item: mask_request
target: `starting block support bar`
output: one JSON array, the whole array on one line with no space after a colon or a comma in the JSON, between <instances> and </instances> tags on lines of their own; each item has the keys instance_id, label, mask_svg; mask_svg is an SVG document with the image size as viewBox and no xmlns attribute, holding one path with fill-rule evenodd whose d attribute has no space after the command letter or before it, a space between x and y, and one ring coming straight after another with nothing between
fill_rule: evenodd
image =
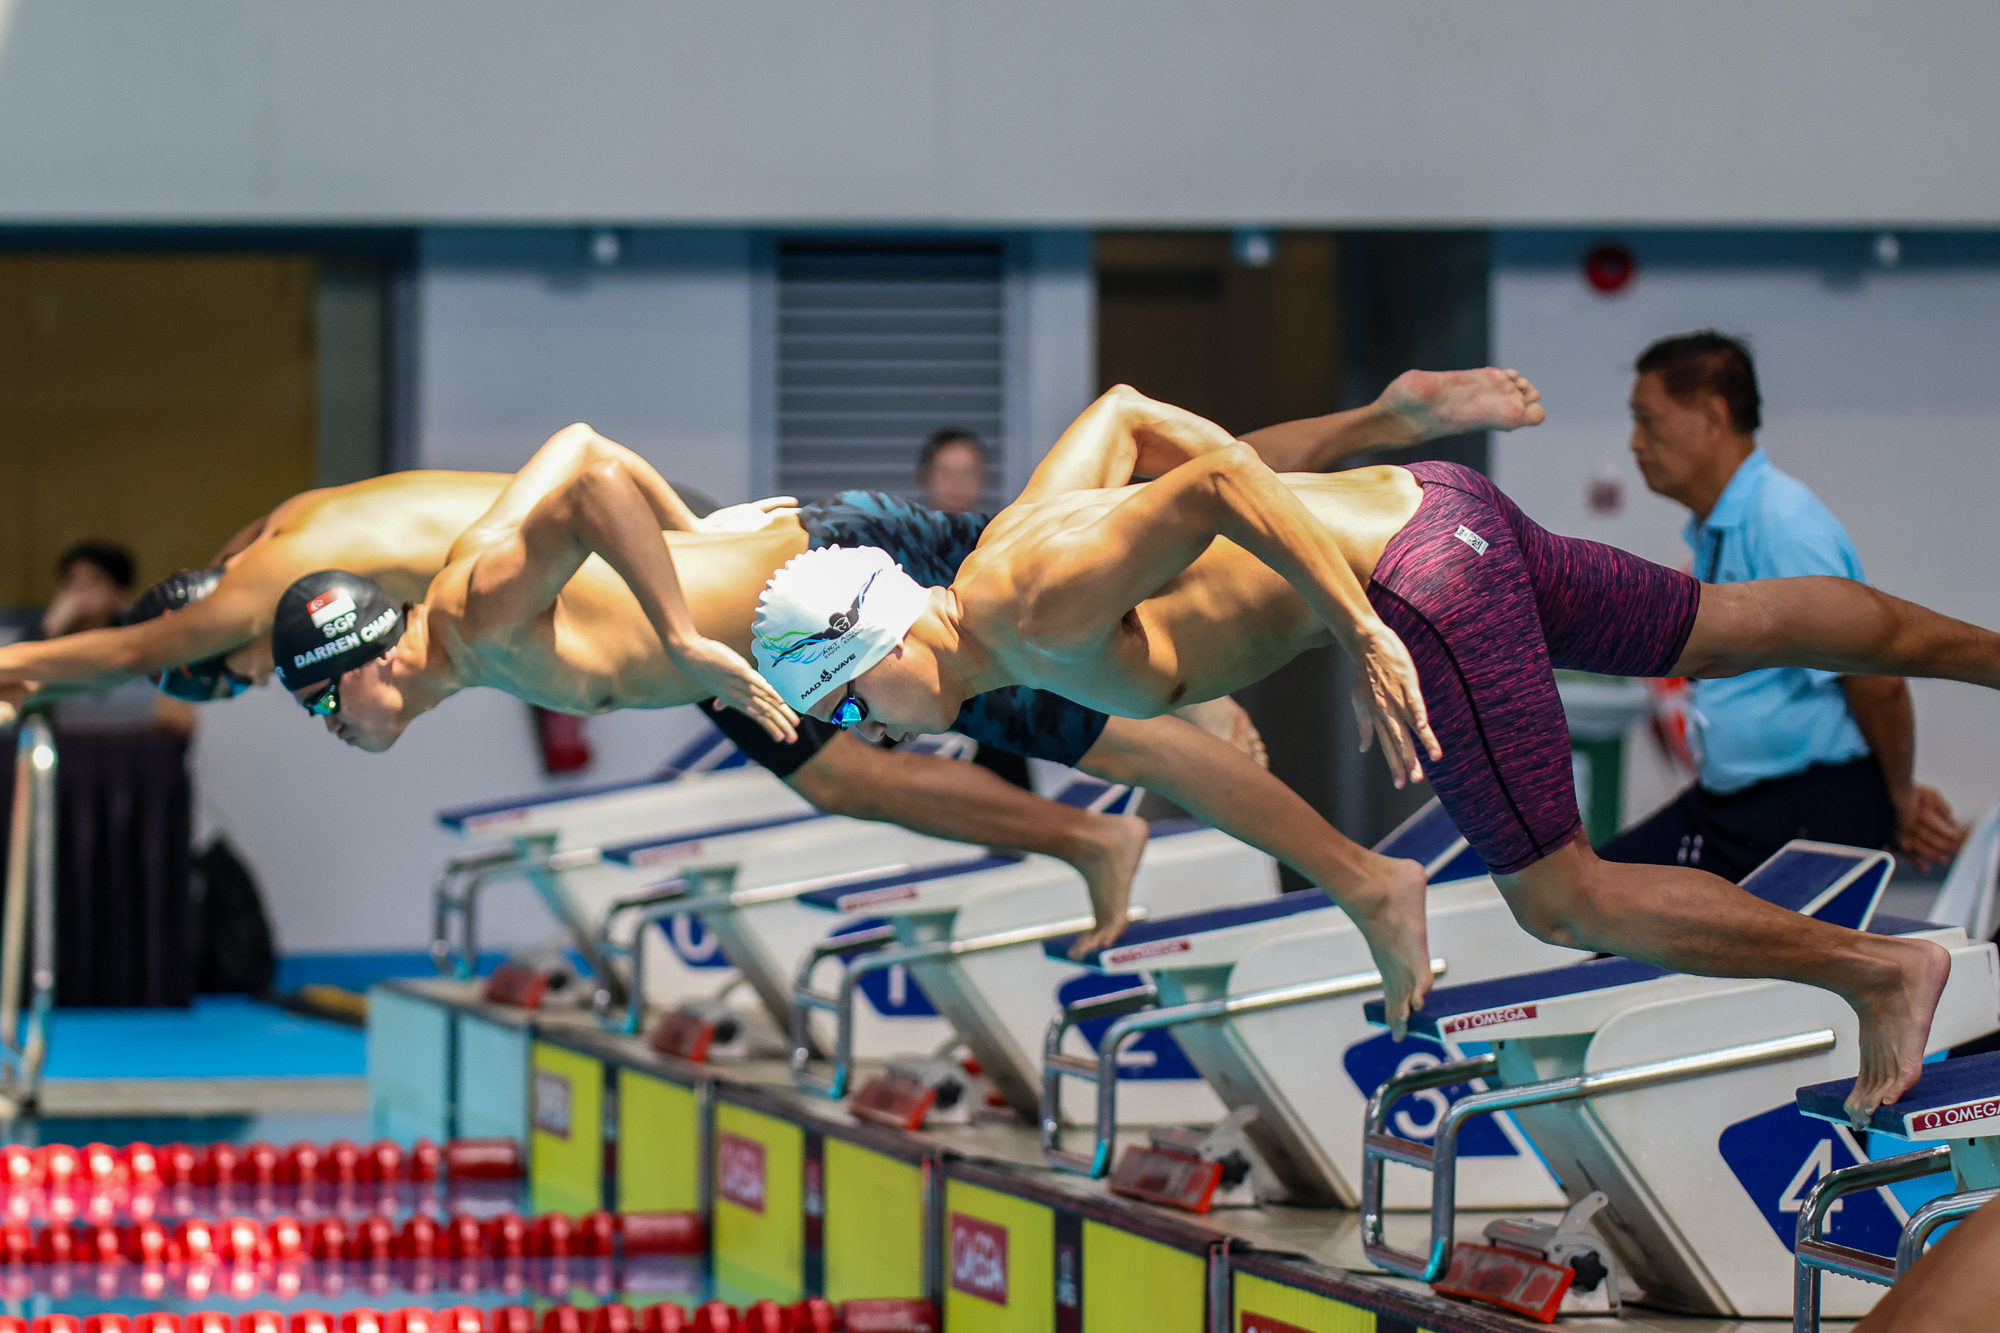
<instances>
[{"instance_id":1,"label":"starting block support bar","mask_svg":"<svg viewBox=\"0 0 2000 1333\"><path fill-rule=\"evenodd\" d=\"M881 949L851 960L838 991L832 994L814 989L809 980L819 960L816 956L804 960L795 981L793 1035L795 1078L802 1062L797 1052L806 1046L808 1035L803 1027L807 1010L834 1014L837 1024L836 1054L829 1079L822 1080L808 1073L802 1076L800 1088L839 1099L851 1080L850 1062L841 1053L852 1052L855 992L862 977L899 966L932 962L1043 941L1089 929L1095 922L1093 917L1081 917L1038 926L1025 927L981 936ZM1127 919L1136 921L1146 919L1144 906L1132 907Z\"/></svg>"},{"instance_id":2,"label":"starting block support bar","mask_svg":"<svg viewBox=\"0 0 2000 1333\"><path fill-rule=\"evenodd\" d=\"M1432 1146L1385 1133L1388 1111L1408 1093L1494 1075L1499 1069L1496 1055L1447 1063L1389 1080L1369 1099L1363 1136L1362 1213L1363 1248L1368 1258L1391 1273L1433 1283L1447 1270L1455 1237L1455 1195L1458 1135L1465 1124L1478 1115L1637 1090L1705 1075L1804 1057L1830 1050L1837 1041L1831 1028L1680 1057L1532 1084L1475 1093L1456 1102L1440 1117ZM1394 1160L1433 1172L1430 1245L1427 1256L1401 1250L1384 1243L1384 1175L1387 1162Z\"/></svg>"},{"instance_id":3,"label":"starting block support bar","mask_svg":"<svg viewBox=\"0 0 2000 1333\"><path fill-rule=\"evenodd\" d=\"M1093 1002L1115 1003L1141 992L1127 991L1066 1007L1051 1023L1045 1045L1043 1090L1041 1114L1044 1155L1051 1166L1099 1178L1109 1172L1117 1123L1118 1055L1126 1040L1141 1033L1368 992L1381 988L1380 972L1370 971L1222 998L1163 1008L1123 1009L1100 1040L1095 1061L1061 1054L1060 1045L1068 1030L1079 1021L1103 1016L1103 1010L1091 1010ZM1096 1085L1094 1141L1089 1155L1074 1154L1061 1149L1061 1081L1065 1076L1083 1079ZM1444 959L1431 960L1433 976L1446 972Z\"/></svg>"},{"instance_id":4,"label":"starting block support bar","mask_svg":"<svg viewBox=\"0 0 2000 1333\"><path fill-rule=\"evenodd\" d=\"M607 961L622 957L628 961L629 989L621 1018L612 1018L612 1011L618 1007L611 992L600 983L592 992L592 1007L601 1028L630 1035L637 1032L642 1023L645 1004L644 936L647 929L655 923L678 913L695 889L687 877L679 877L644 895L617 900L608 906L596 930L597 953ZM613 940L613 932L620 919L633 912L641 913L629 945Z\"/></svg>"},{"instance_id":5,"label":"starting block support bar","mask_svg":"<svg viewBox=\"0 0 2000 1333\"><path fill-rule=\"evenodd\" d=\"M439 973L459 981L470 980L476 948L476 901L482 878L516 865L522 859L518 848L500 848L449 858L434 882L430 956ZM460 918L461 942L455 947L451 939L451 918Z\"/></svg>"}]
</instances>

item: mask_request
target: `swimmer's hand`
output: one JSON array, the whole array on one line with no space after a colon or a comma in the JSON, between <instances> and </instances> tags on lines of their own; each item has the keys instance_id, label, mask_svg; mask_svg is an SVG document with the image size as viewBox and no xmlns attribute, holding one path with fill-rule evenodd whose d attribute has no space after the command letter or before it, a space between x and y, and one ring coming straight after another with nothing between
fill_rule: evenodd
<instances>
[{"instance_id":1,"label":"swimmer's hand","mask_svg":"<svg viewBox=\"0 0 2000 1333\"><path fill-rule=\"evenodd\" d=\"M797 741L797 715L767 681L745 660L725 644L697 636L672 648L675 663L715 696L717 707L733 707L757 721L774 739L788 744Z\"/></svg>"},{"instance_id":2,"label":"swimmer's hand","mask_svg":"<svg viewBox=\"0 0 2000 1333\"><path fill-rule=\"evenodd\" d=\"M774 496L747 503L723 507L696 521L693 530L706 533L744 533L758 531L774 522L781 513L795 510L799 507L797 498L790 496Z\"/></svg>"},{"instance_id":3,"label":"swimmer's hand","mask_svg":"<svg viewBox=\"0 0 2000 1333\"><path fill-rule=\"evenodd\" d=\"M9 681L0 683L0 727L11 726L18 718L20 708L38 687L32 682Z\"/></svg>"},{"instance_id":4,"label":"swimmer's hand","mask_svg":"<svg viewBox=\"0 0 2000 1333\"><path fill-rule=\"evenodd\" d=\"M1400 638L1384 624L1369 634L1358 655L1359 673L1352 700L1360 732L1360 748L1364 753L1379 735L1395 786L1401 789L1407 782L1422 781L1424 776L1416 745L1433 760L1442 758L1442 751L1429 726L1416 668Z\"/></svg>"}]
</instances>

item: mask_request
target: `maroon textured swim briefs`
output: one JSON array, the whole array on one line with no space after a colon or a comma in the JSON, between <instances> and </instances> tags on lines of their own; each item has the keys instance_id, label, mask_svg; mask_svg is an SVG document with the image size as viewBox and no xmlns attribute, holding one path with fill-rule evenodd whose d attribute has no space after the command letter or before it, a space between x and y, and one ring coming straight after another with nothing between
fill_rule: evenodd
<instances>
[{"instance_id":1,"label":"maroon textured swim briefs","mask_svg":"<svg viewBox=\"0 0 2000 1333\"><path fill-rule=\"evenodd\" d=\"M1425 488L1418 511L1386 547L1367 593L1379 616L1401 637L1416 663L1429 719L1445 757L1424 763L1432 787L1461 832L1496 874L1520 870L1565 845L1582 826L1573 785L1569 736L1552 671L1559 668L1641 677L1665 675L1679 658L1693 627L1701 585L1690 576L1600 543L1554 535L1533 522L1485 477L1456 463L1420 462L1407 466Z\"/></svg>"}]
</instances>

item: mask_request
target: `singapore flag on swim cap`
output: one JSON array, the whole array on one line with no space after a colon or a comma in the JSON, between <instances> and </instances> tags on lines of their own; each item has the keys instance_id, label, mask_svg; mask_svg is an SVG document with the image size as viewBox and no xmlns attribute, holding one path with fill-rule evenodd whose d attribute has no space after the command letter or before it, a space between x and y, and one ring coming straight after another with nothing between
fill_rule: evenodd
<instances>
[{"instance_id":1,"label":"singapore flag on swim cap","mask_svg":"<svg viewBox=\"0 0 2000 1333\"><path fill-rule=\"evenodd\" d=\"M323 592L308 603L307 610L313 625L330 638L352 627L352 618L358 609L347 588L337 587ZM342 616L351 617L344 623L339 623Z\"/></svg>"},{"instance_id":2,"label":"singapore flag on swim cap","mask_svg":"<svg viewBox=\"0 0 2000 1333\"><path fill-rule=\"evenodd\" d=\"M910 578L885 551L871 547L813 549L791 560L774 575L763 590L753 628L753 645L760 672L797 711L806 712L828 692L878 664L899 642L928 604L929 591Z\"/></svg>"}]
</instances>

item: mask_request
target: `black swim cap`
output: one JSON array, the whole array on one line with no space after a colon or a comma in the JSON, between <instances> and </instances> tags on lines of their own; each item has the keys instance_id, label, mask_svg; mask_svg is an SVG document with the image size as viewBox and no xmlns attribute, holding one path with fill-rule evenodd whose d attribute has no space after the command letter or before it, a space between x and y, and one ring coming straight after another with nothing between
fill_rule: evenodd
<instances>
[{"instance_id":1,"label":"black swim cap","mask_svg":"<svg viewBox=\"0 0 2000 1333\"><path fill-rule=\"evenodd\" d=\"M381 586L366 578L338 569L311 573L294 582L279 599L272 631L273 657L281 684L293 691L330 680L385 655L401 637L407 620L400 607Z\"/></svg>"},{"instance_id":2,"label":"black swim cap","mask_svg":"<svg viewBox=\"0 0 2000 1333\"><path fill-rule=\"evenodd\" d=\"M220 566L202 570L181 569L147 589L117 620L121 626L136 625L185 608L208 597L220 583L225 570ZM233 697L251 686L255 681L227 669L225 653L210 658L166 669L149 677L158 689L172 697L190 702L203 702Z\"/></svg>"}]
</instances>

